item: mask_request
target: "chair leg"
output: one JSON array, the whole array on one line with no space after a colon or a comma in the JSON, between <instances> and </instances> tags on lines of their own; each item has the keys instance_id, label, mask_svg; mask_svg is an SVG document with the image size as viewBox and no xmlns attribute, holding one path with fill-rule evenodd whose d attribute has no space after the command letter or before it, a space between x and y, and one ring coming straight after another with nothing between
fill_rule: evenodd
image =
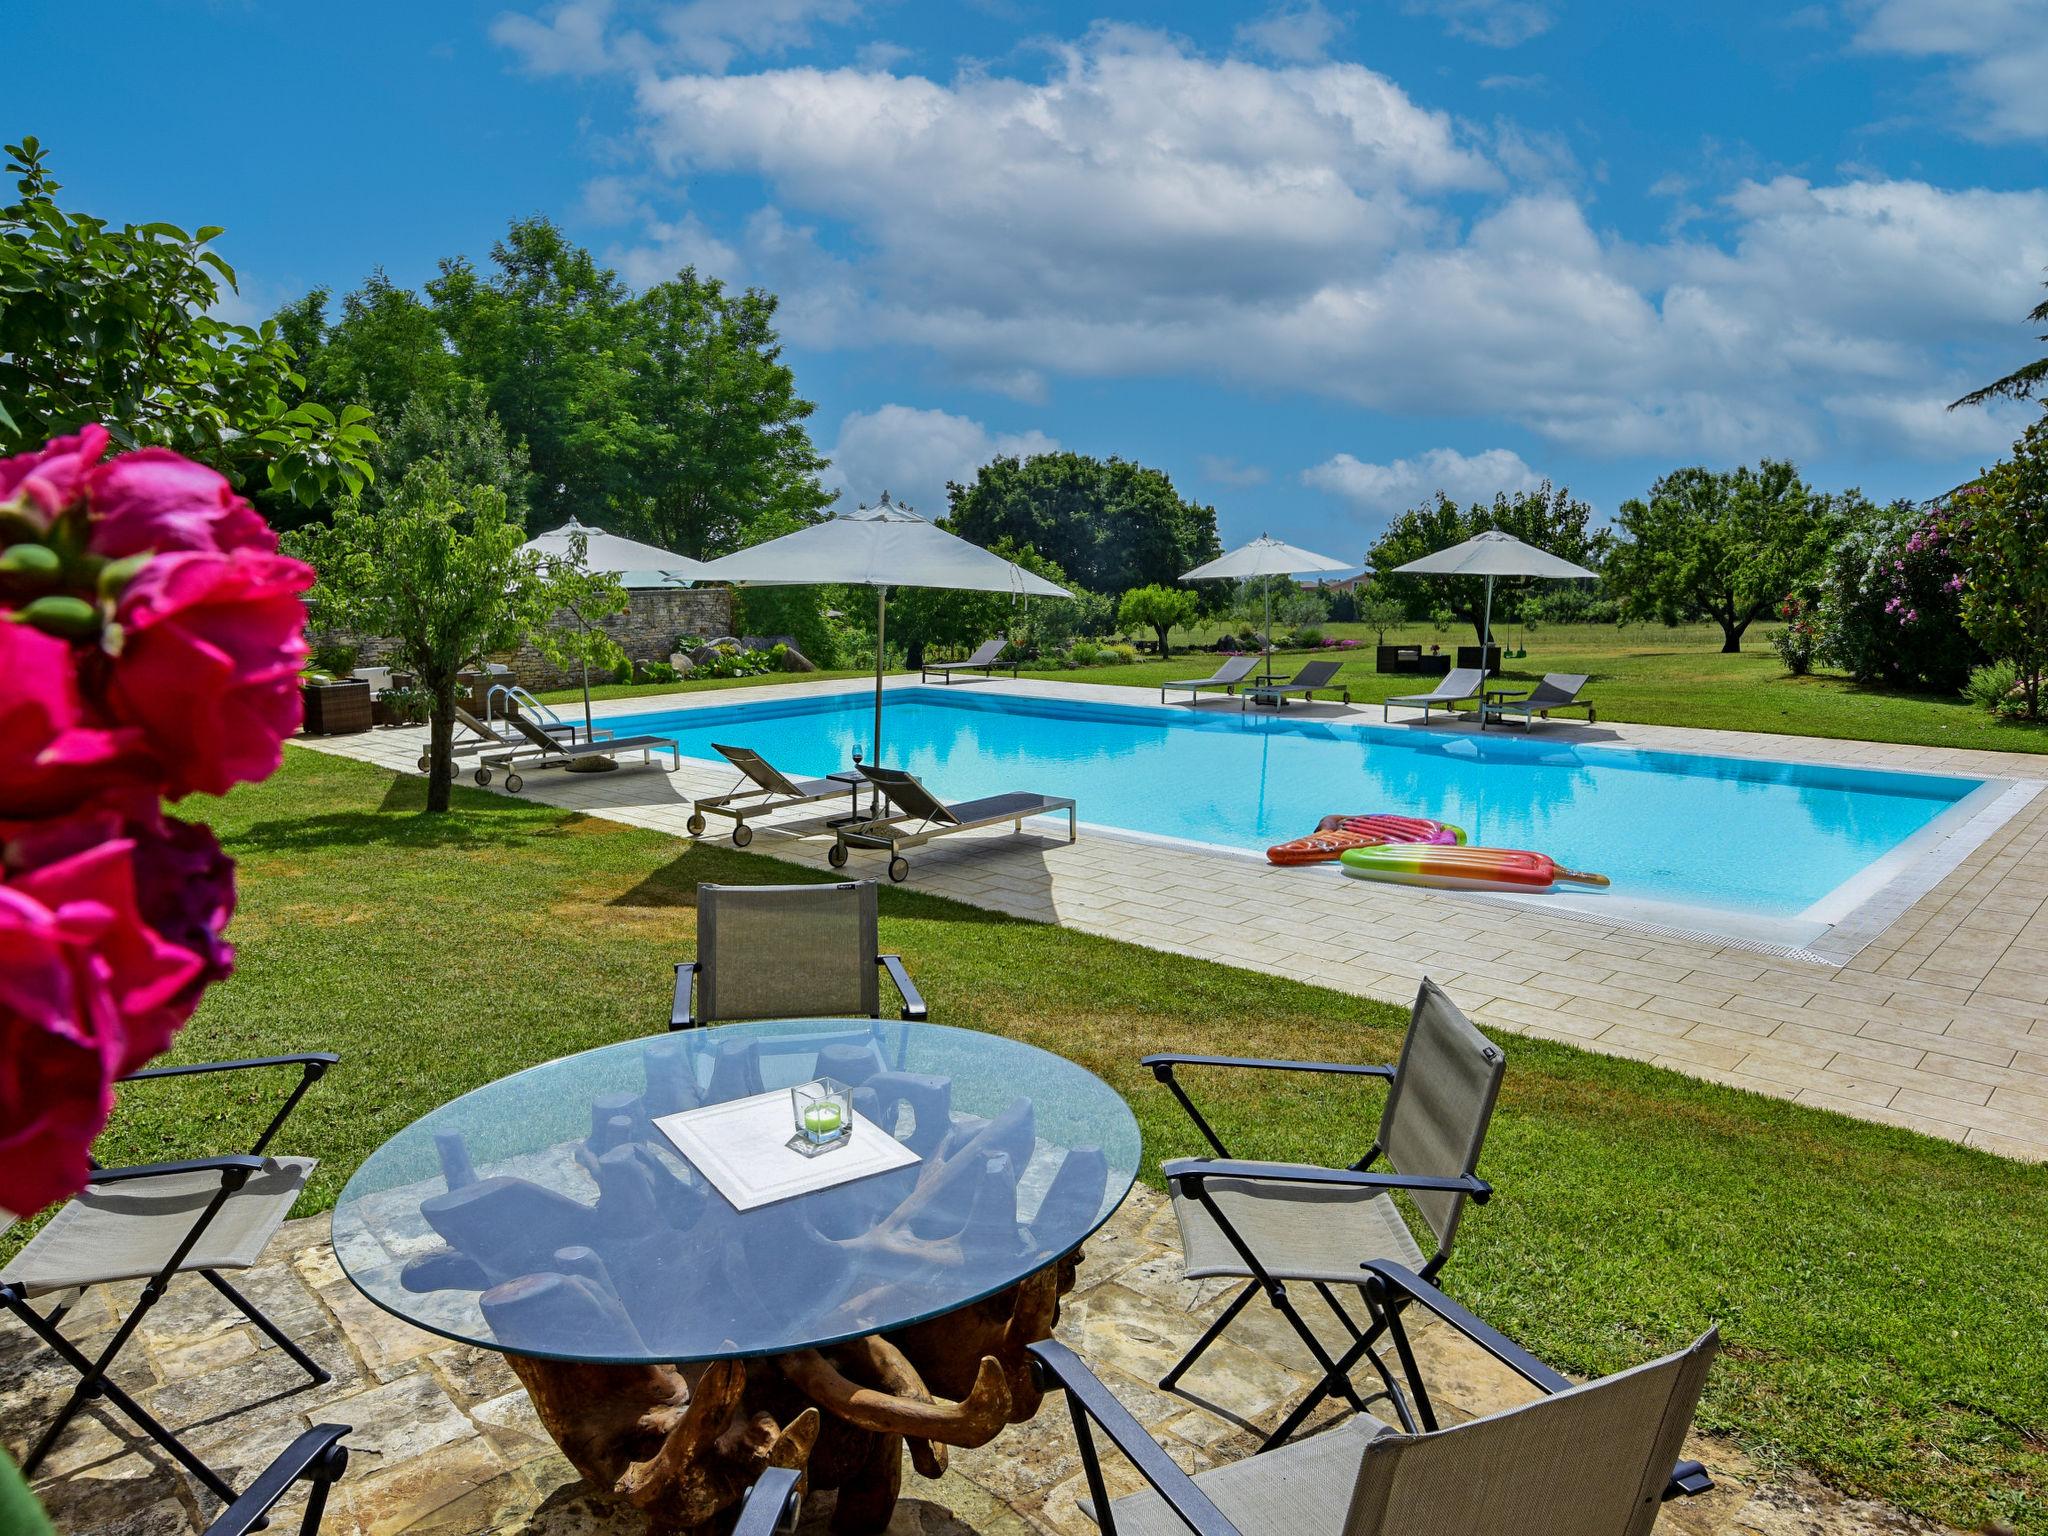
<instances>
[{"instance_id":1,"label":"chair leg","mask_svg":"<svg viewBox=\"0 0 2048 1536\"><path fill-rule=\"evenodd\" d=\"M1158 1382L1161 1390L1171 1390L1180 1378L1197 1360L1244 1308L1259 1288L1258 1281L1251 1281L1209 1327L1179 1362Z\"/></svg>"},{"instance_id":2,"label":"chair leg","mask_svg":"<svg viewBox=\"0 0 2048 1536\"><path fill-rule=\"evenodd\" d=\"M224 1296L312 1378L314 1384L325 1384L332 1379L331 1374L312 1359L257 1308L214 1271L200 1271L203 1277Z\"/></svg>"}]
</instances>

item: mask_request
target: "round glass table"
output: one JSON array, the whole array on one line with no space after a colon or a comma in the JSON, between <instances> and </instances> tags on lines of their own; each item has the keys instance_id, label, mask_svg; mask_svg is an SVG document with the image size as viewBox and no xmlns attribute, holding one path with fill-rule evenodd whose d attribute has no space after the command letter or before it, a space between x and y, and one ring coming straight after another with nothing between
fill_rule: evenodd
<instances>
[{"instance_id":1,"label":"round glass table","mask_svg":"<svg viewBox=\"0 0 2048 1536\"><path fill-rule=\"evenodd\" d=\"M546 1063L483 1086L425 1115L375 1151L350 1178L333 1212L333 1246L349 1279L375 1303L412 1324L451 1339L538 1360L641 1364L787 1355L897 1330L973 1307L1064 1260L1109 1217L1130 1190L1140 1160L1140 1132L1126 1103L1099 1078L1059 1056L1001 1036L936 1025L858 1019L743 1023L630 1040ZM895 1167L760 1204L736 1204L715 1179L744 1180L771 1155L740 1135L744 1114L781 1115L781 1133L793 1134L788 1089L823 1077L850 1090L854 1142L808 1160L828 1179L864 1136L888 1135ZM698 1129L701 1169L656 1122L679 1114ZM690 1112L731 1105L724 1118Z\"/></svg>"}]
</instances>

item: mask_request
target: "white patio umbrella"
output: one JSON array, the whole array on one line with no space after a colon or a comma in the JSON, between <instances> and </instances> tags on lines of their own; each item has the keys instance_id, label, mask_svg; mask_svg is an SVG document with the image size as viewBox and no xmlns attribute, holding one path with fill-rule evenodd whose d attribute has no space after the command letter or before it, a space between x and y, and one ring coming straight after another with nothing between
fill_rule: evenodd
<instances>
[{"instance_id":1,"label":"white patio umbrella","mask_svg":"<svg viewBox=\"0 0 2048 1536\"><path fill-rule=\"evenodd\" d=\"M1350 570L1350 565L1285 543L1262 534L1259 538L1183 574L1179 579L1184 582L1199 580L1243 580L1263 577L1329 573ZM1269 585L1265 593L1265 644L1268 657L1271 653L1271 591Z\"/></svg>"},{"instance_id":2,"label":"white patio umbrella","mask_svg":"<svg viewBox=\"0 0 2048 1536\"><path fill-rule=\"evenodd\" d=\"M1482 632L1482 670L1490 654L1490 615L1495 578L1503 576L1524 576L1563 579L1596 579L1599 574L1524 542L1501 530L1487 530L1464 542L1394 568L1396 574L1484 576L1487 584Z\"/></svg>"},{"instance_id":3,"label":"white patio umbrella","mask_svg":"<svg viewBox=\"0 0 2048 1536\"><path fill-rule=\"evenodd\" d=\"M573 557L573 541L578 534L584 538L583 567L591 571L615 574L627 589L687 585L700 579L706 564L659 547L617 535L583 524L572 516L566 524L537 536L522 547L520 552L567 560Z\"/></svg>"},{"instance_id":4,"label":"white patio umbrella","mask_svg":"<svg viewBox=\"0 0 2048 1536\"><path fill-rule=\"evenodd\" d=\"M877 614L873 762L881 762L884 649L888 592L894 586L1002 592L1069 598L1072 593L976 545L945 532L910 508L892 503L886 490L878 505L843 514L709 562L701 568L699 579L728 581L740 585L860 585L875 589Z\"/></svg>"}]
</instances>

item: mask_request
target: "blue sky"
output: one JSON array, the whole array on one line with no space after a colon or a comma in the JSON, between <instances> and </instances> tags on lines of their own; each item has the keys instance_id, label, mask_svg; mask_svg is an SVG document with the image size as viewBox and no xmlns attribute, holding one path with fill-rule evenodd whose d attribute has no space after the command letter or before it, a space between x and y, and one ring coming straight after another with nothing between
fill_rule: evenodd
<instances>
[{"instance_id":1,"label":"blue sky","mask_svg":"<svg viewBox=\"0 0 2048 1536\"><path fill-rule=\"evenodd\" d=\"M941 509L943 483L996 452L1058 446L1155 463L1218 511L1229 542L1266 530L1353 559L1390 515L1442 486L1467 499L1551 477L1608 511L1673 465L1792 456L1819 485L1924 497L1993 459L2024 421L2019 409L1944 413L1945 401L2033 354L2023 320L2048 260L2048 5L2039 0L1844 0L1812 5L1629 6L1568 0L1290 0L1275 7L1060 0L569 0L559 3L285 5L123 0L86 28L73 4L11 5L8 137L41 136L74 205L110 218L222 224L253 315L317 283L345 291L375 266L415 284L451 253L481 259L509 217L545 211L641 284L685 264L782 295L788 350L838 486Z\"/></svg>"}]
</instances>

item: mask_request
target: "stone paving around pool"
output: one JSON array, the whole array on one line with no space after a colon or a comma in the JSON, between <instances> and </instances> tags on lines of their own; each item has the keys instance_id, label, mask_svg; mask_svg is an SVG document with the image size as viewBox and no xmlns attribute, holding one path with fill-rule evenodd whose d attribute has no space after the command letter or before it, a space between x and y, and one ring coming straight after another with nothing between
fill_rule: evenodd
<instances>
[{"instance_id":1,"label":"stone paving around pool","mask_svg":"<svg viewBox=\"0 0 2048 1536\"><path fill-rule=\"evenodd\" d=\"M644 1536L648 1525L632 1508L581 1481L545 1435L503 1357L416 1330L365 1302L335 1264L326 1215L289 1222L239 1285L335 1375L317 1389L197 1277L180 1278L143 1324L115 1378L239 1488L311 1422L350 1424L350 1466L327 1510L327 1536ZM1057 1328L1186 1470L1196 1471L1245 1456L1314 1381L1308 1353L1266 1306L1249 1308L1172 1395L1152 1385L1223 1305L1229 1282L1182 1282L1173 1219L1160 1196L1141 1185L1091 1242ZM892 1536L1088 1536L1080 1468L1064 1404L1050 1399L1037 1417L977 1451L955 1451L946 1477L930 1483L908 1470ZM170 1536L200 1528L219 1506L103 1404L87 1409L59 1443L34 1487L64 1536ZM1695 1434L1685 1453L1706 1463L1718 1484L1711 1494L1667 1506L1657 1530L1670 1536L1837 1536L1943 1532L1883 1505L1844 1498L1807 1479L1763 1474L1726 1441ZM1529 1399L1531 1390L1438 1324L1415 1330L1422 1370L1446 1424ZM0 1324L0 1438L17 1458L68 1388L67 1374L24 1328ZM90 1292L65 1329L88 1353L109 1334L137 1287ZM832 1502L826 1494L808 1501L801 1536L823 1536ZM1299 1298L1327 1342L1337 1342L1338 1322L1310 1296ZM1138 1486L1126 1467L1110 1462L1113 1494ZM272 1528L296 1529L297 1501Z\"/></svg>"},{"instance_id":2,"label":"stone paving around pool","mask_svg":"<svg viewBox=\"0 0 2048 1536\"><path fill-rule=\"evenodd\" d=\"M1316 870L1283 870L1231 852L1137 838L1085 825L1071 847L1045 822L953 838L912 853L911 886L987 908L1406 1004L1426 974L1485 1025L1556 1039L2028 1160L2048 1160L2048 794L2048 760L2024 755L1637 725L1558 724L1537 726L1561 741L2015 780L2000 810L1934 853L1815 947L1829 959L1790 955L1471 895L1371 885ZM685 838L690 798L731 789L731 769L687 759L678 773L631 769L605 775L527 774L525 797ZM792 812L759 824L752 850L823 870L832 840L818 818ZM418 728L305 740L302 745L414 773L426 733ZM1133 687L1004 680L967 685L1026 695L1186 710ZM726 690L604 702L601 716L733 705L754 694ZM779 685L774 692L849 692L860 684L838 681ZM1331 705L1291 711L1309 718L1379 717ZM856 853L850 873L883 878L881 855ZM1413 730L1473 734L1474 724L1439 720Z\"/></svg>"}]
</instances>

